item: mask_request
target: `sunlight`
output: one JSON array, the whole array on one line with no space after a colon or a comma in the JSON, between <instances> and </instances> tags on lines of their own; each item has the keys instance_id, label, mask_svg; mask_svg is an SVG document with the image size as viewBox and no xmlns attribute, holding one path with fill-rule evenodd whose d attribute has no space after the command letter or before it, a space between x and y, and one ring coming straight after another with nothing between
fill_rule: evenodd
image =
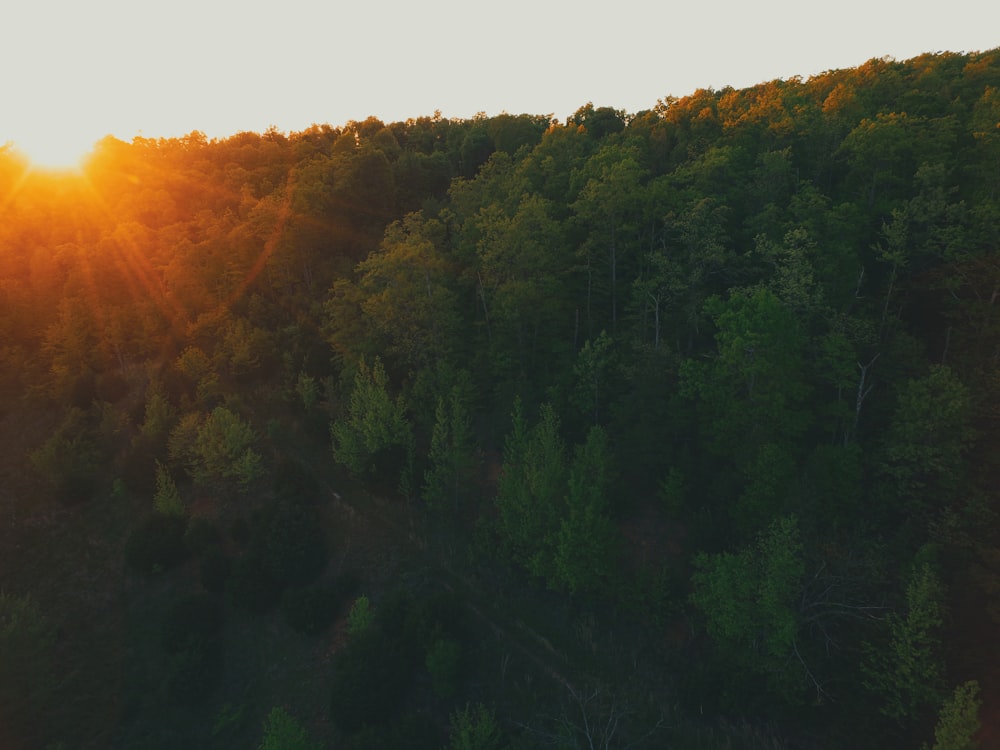
<instances>
[{"instance_id":1,"label":"sunlight","mask_svg":"<svg viewBox=\"0 0 1000 750\"><path fill-rule=\"evenodd\" d=\"M94 143L89 137L75 137L65 132L55 132L44 128L34 132L23 134L15 138L13 144L16 151L29 161L32 167L37 170L58 172L79 171L85 158L92 150Z\"/></svg>"}]
</instances>

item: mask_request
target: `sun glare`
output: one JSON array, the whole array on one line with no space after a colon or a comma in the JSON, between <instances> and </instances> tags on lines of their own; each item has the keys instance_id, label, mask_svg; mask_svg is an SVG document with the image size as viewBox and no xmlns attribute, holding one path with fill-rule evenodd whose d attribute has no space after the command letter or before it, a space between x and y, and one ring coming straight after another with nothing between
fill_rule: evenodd
<instances>
[{"instance_id":1,"label":"sun glare","mask_svg":"<svg viewBox=\"0 0 1000 750\"><path fill-rule=\"evenodd\" d=\"M85 158L93 148L94 143L84 139L75 139L66 134L40 131L33 134L16 138L13 145L16 150L31 163L32 168L43 171L64 172L80 171Z\"/></svg>"}]
</instances>

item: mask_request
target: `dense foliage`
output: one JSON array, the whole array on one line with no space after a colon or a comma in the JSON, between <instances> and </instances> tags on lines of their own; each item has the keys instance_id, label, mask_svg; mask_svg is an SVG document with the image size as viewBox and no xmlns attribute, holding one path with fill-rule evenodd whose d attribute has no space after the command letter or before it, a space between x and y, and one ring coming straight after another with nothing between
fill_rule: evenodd
<instances>
[{"instance_id":1,"label":"dense foliage","mask_svg":"<svg viewBox=\"0 0 1000 750\"><path fill-rule=\"evenodd\" d=\"M1000 614L1000 471L1000 51L872 60L857 68L661 100L638 114L587 104L566 120L530 115L318 125L302 132L101 141L80 176L46 175L0 148L0 434L5 442L1 501L11 521L0 540L0 716L19 715L0 735L3 746L242 746L615 747L970 747L995 735ZM24 694L5 688L5 679L27 679L21 651L71 666L60 684L41 666Z\"/></svg>"}]
</instances>

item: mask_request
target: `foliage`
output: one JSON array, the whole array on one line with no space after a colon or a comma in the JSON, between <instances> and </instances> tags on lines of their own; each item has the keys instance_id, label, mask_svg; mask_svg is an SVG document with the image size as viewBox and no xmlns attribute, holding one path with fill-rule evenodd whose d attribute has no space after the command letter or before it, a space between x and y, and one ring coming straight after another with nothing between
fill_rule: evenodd
<instances>
[{"instance_id":1,"label":"foliage","mask_svg":"<svg viewBox=\"0 0 1000 750\"><path fill-rule=\"evenodd\" d=\"M326 566L328 553L324 531L315 508L301 503L280 500L269 504L254 518L251 545L252 552L260 558L261 564L271 579L283 586L292 583L306 583L318 577Z\"/></svg>"},{"instance_id":2,"label":"foliage","mask_svg":"<svg viewBox=\"0 0 1000 750\"><path fill-rule=\"evenodd\" d=\"M935 741L932 750L976 750L979 746L976 736L980 728L979 712L982 705L978 681L972 680L956 687L951 697L944 702L935 731Z\"/></svg>"},{"instance_id":3,"label":"foliage","mask_svg":"<svg viewBox=\"0 0 1000 750\"><path fill-rule=\"evenodd\" d=\"M251 427L236 414L225 407L219 406L214 408L198 428L193 447L194 459L189 468L196 482L205 483L228 481L235 482L244 493L259 479L262 473L261 458L253 446L256 440Z\"/></svg>"},{"instance_id":4,"label":"foliage","mask_svg":"<svg viewBox=\"0 0 1000 750\"><path fill-rule=\"evenodd\" d=\"M450 717L449 728L450 737L449 750L500 750L502 746L502 734L494 712L482 704L478 704L471 708L468 704L463 709L453 712Z\"/></svg>"},{"instance_id":5,"label":"foliage","mask_svg":"<svg viewBox=\"0 0 1000 750\"><path fill-rule=\"evenodd\" d=\"M184 537L185 546L192 555L203 555L220 545L222 541L222 532L217 522L203 516L194 516L189 519Z\"/></svg>"},{"instance_id":6,"label":"foliage","mask_svg":"<svg viewBox=\"0 0 1000 750\"><path fill-rule=\"evenodd\" d=\"M476 464L470 415L468 409L468 398L461 385L454 385L447 398L438 398L428 458L430 465L424 475L423 497L429 506L440 510L449 505L456 509L460 497L471 482L473 470Z\"/></svg>"},{"instance_id":7,"label":"foliage","mask_svg":"<svg viewBox=\"0 0 1000 750\"><path fill-rule=\"evenodd\" d=\"M943 671L940 636L944 615L944 588L938 576L928 564L923 564L914 570L906 589L906 615L891 613L886 620L887 643L868 647L868 660L864 664L865 686L876 694L882 702L881 713L901 723L914 720L922 709L937 703L940 695Z\"/></svg>"},{"instance_id":8,"label":"foliage","mask_svg":"<svg viewBox=\"0 0 1000 750\"><path fill-rule=\"evenodd\" d=\"M234 563L226 585L233 603L238 607L252 614L263 614L277 604L282 590L281 584L272 577L259 556L252 553L246 553Z\"/></svg>"},{"instance_id":9,"label":"foliage","mask_svg":"<svg viewBox=\"0 0 1000 750\"><path fill-rule=\"evenodd\" d=\"M338 652L334 659L331 689L331 717L343 731L352 732L367 724L379 723L396 710L408 686L412 665L402 643L396 639L385 635L380 628L370 626L359 632L354 632L347 645Z\"/></svg>"},{"instance_id":10,"label":"foliage","mask_svg":"<svg viewBox=\"0 0 1000 750\"><path fill-rule=\"evenodd\" d=\"M325 631L331 624L342 607L342 592L327 584L316 583L287 589L281 599L281 609L286 621L295 630L307 635L316 635Z\"/></svg>"},{"instance_id":11,"label":"foliage","mask_svg":"<svg viewBox=\"0 0 1000 750\"><path fill-rule=\"evenodd\" d=\"M401 482L406 480L412 449L412 432L406 416L406 403L402 397L392 399L388 391L388 377L381 359L376 357L370 369L363 358L359 363L349 401L348 412L345 418L334 421L331 427L334 458L357 476L401 476Z\"/></svg>"},{"instance_id":12,"label":"foliage","mask_svg":"<svg viewBox=\"0 0 1000 750\"><path fill-rule=\"evenodd\" d=\"M558 531L552 582L572 592L605 590L616 572L617 532L610 517L608 497L614 480L611 450L604 430L599 427L592 427L584 444L576 448L574 459L569 471L567 505Z\"/></svg>"},{"instance_id":13,"label":"foliage","mask_svg":"<svg viewBox=\"0 0 1000 750\"><path fill-rule=\"evenodd\" d=\"M348 633L353 636L362 634L371 628L372 622L374 616L370 601L367 596L361 595L355 599L350 609L348 619Z\"/></svg>"},{"instance_id":14,"label":"foliage","mask_svg":"<svg viewBox=\"0 0 1000 750\"><path fill-rule=\"evenodd\" d=\"M232 561L219 546L212 546L206 550L198 568L199 580L204 589L212 593L221 593L227 586L232 570Z\"/></svg>"},{"instance_id":15,"label":"foliage","mask_svg":"<svg viewBox=\"0 0 1000 750\"><path fill-rule=\"evenodd\" d=\"M272 708L264 723L264 736L258 750L318 750L319 745L310 740L308 733L298 720L282 707L278 706Z\"/></svg>"},{"instance_id":16,"label":"foliage","mask_svg":"<svg viewBox=\"0 0 1000 750\"><path fill-rule=\"evenodd\" d=\"M23 741L27 747L33 735L38 732L54 687L53 665L55 632L51 622L44 615L31 596L15 596L0 590L0 718L12 742Z\"/></svg>"},{"instance_id":17,"label":"foliage","mask_svg":"<svg viewBox=\"0 0 1000 750\"><path fill-rule=\"evenodd\" d=\"M559 419L551 405L542 405L537 425L529 430L523 416L521 402L517 400L512 415L512 429L505 442L503 467L497 490L496 504L500 513L501 532L513 558L525 566L535 576L551 575L553 567L553 543L557 532L566 479L565 447L559 432Z\"/></svg>"},{"instance_id":18,"label":"foliage","mask_svg":"<svg viewBox=\"0 0 1000 750\"><path fill-rule=\"evenodd\" d=\"M164 616L161 628L161 642L168 659L164 680L165 688L170 699L180 704L195 705L208 695L220 679L222 671L221 608L216 600L206 595L194 594L175 601Z\"/></svg>"},{"instance_id":19,"label":"foliage","mask_svg":"<svg viewBox=\"0 0 1000 750\"><path fill-rule=\"evenodd\" d=\"M185 515L185 510L176 484L166 468L157 460L156 465L156 488L154 496L154 505L156 512L162 515L181 517Z\"/></svg>"},{"instance_id":20,"label":"foliage","mask_svg":"<svg viewBox=\"0 0 1000 750\"><path fill-rule=\"evenodd\" d=\"M755 544L736 553L702 554L696 557L691 600L704 616L707 632L727 659L761 675L779 693L791 697L801 693L808 668L797 656L801 624L796 605L802 586L805 571L802 556L802 543L796 518L788 517L778 520L759 536Z\"/></svg>"},{"instance_id":21,"label":"foliage","mask_svg":"<svg viewBox=\"0 0 1000 750\"><path fill-rule=\"evenodd\" d=\"M40 448L31 454L32 463L46 483L50 485L55 496L61 502L71 504L90 500L96 492L100 467L104 457L99 449L87 415L79 408L71 408L53 433Z\"/></svg>"},{"instance_id":22,"label":"foliage","mask_svg":"<svg viewBox=\"0 0 1000 750\"><path fill-rule=\"evenodd\" d=\"M578 680L609 671L665 703L679 700L676 741L695 745L780 745L788 736L823 747L911 746L941 707L941 746L971 737L975 696L966 689L942 707L944 676L996 671L996 658L978 642L988 623L998 620L996 503L1000 379L1000 51L926 54L904 62L880 57L856 68L665 98L645 112L586 106L561 122L550 115L435 116L388 124L372 119L286 134L272 130L211 140L196 132L182 138L103 140L80 176L31 171L10 148L0 148L0 428L9 445L0 472L4 476L3 585L34 593L77 625L63 628L53 648L66 682L88 700L47 696L42 714L54 737L113 738L119 744L203 745L176 717L210 716L212 706L134 712L144 696L193 700L218 678L218 653L193 637L158 669L103 680L116 661L104 648L119 642L114 566L106 567L125 530L127 567L149 574L200 554L198 573L207 591L224 590L237 610L266 611L285 589L316 579L327 569L331 522L350 512L337 560L372 565L368 593L378 603L332 676L333 740L347 747L441 746L440 728L395 714L427 704L427 680L410 679L437 643L462 643L463 668L494 652L459 633L463 611L475 611L536 657L501 662L500 685L485 672L467 682L475 700L503 699L505 721L524 724L523 708L553 697L534 669L564 672L562 643L548 648L549 630L598 610L601 630L569 657ZM600 743L576 718L614 715L612 693L576 695L559 739ZM317 588L289 589L282 610L291 623L320 628L330 603ZM185 577L165 577L128 602L128 634L147 631L148 596L175 596ZM185 535L180 499L234 532L219 544L196 518ZM422 587L448 584L469 606L431 604ZM939 568L907 570L930 541L941 545ZM246 705L269 706L270 679L251 680ZM697 717L718 707L746 718L740 727ZM380 582L398 573L412 600L386 596ZM397 490L427 503L385 506L379 498ZM509 565L551 589L521 591ZM473 528L491 554L478 556L466 544ZM28 451L38 482L23 474L21 446ZM41 746L48 737L18 735L16 745ZM691 639L683 640L680 614L693 615ZM329 507L329 486L351 496ZM336 465L320 460L324 433ZM152 497L156 519L137 516Z\"/></svg>"},{"instance_id":23,"label":"foliage","mask_svg":"<svg viewBox=\"0 0 1000 750\"><path fill-rule=\"evenodd\" d=\"M165 571L179 564L185 559L187 552L184 542L184 537L187 526L187 518L183 516L170 516L159 514L152 514L131 531L125 545L125 559L134 570L148 575Z\"/></svg>"},{"instance_id":24,"label":"foliage","mask_svg":"<svg viewBox=\"0 0 1000 750\"><path fill-rule=\"evenodd\" d=\"M426 654L425 665L431 677L432 687L435 695L442 699L452 698L457 691L461 666L462 654L461 645L456 641L446 638L436 640Z\"/></svg>"},{"instance_id":25,"label":"foliage","mask_svg":"<svg viewBox=\"0 0 1000 750\"><path fill-rule=\"evenodd\" d=\"M218 602L214 598L200 594L192 594L176 600L165 613L161 625L161 642L167 653L175 653L186 647L188 643L198 641L211 642L219 636L222 624L222 612Z\"/></svg>"}]
</instances>

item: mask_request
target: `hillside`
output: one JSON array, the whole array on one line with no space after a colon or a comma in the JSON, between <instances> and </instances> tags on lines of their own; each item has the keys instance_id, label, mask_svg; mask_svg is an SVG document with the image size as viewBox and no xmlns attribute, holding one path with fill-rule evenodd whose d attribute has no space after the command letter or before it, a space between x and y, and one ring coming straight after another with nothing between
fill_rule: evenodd
<instances>
[{"instance_id":1,"label":"hillside","mask_svg":"<svg viewBox=\"0 0 1000 750\"><path fill-rule=\"evenodd\" d=\"M1000 409L1000 51L872 60L858 67L740 89L704 90L633 113L587 104L564 122L532 114L319 125L302 132L102 141L80 174L45 174L0 148L0 746L7 748L451 747L920 748L992 747L1000 734L1000 536Z\"/></svg>"}]
</instances>

